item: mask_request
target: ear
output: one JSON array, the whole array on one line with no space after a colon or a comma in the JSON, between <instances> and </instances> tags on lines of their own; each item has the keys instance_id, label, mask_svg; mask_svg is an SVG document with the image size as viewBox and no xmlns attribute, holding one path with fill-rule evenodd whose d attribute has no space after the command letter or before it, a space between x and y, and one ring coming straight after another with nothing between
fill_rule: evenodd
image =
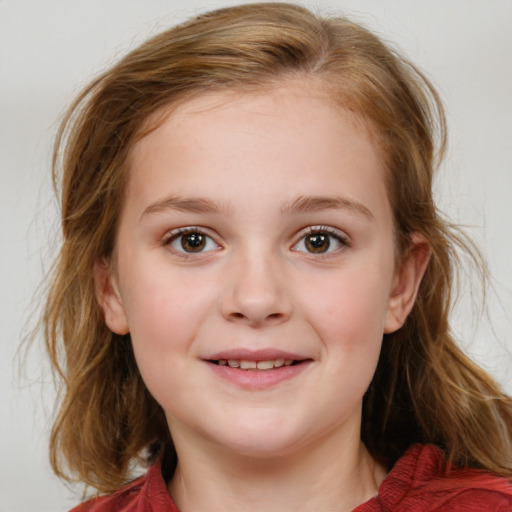
<instances>
[{"instance_id":1,"label":"ear","mask_svg":"<svg viewBox=\"0 0 512 512\"><path fill-rule=\"evenodd\" d=\"M120 335L126 335L129 331L128 324L123 304L118 289L114 273L110 265L105 261L97 261L93 269L96 297L99 305L103 312L106 325L113 332Z\"/></svg>"},{"instance_id":2,"label":"ear","mask_svg":"<svg viewBox=\"0 0 512 512\"><path fill-rule=\"evenodd\" d=\"M430 260L430 250L428 242L424 236L417 233L411 237L410 247L405 258L397 269L389 299L388 309L384 329L384 333L391 333L396 331L401 328L413 307L420 284Z\"/></svg>"}]
</instances>

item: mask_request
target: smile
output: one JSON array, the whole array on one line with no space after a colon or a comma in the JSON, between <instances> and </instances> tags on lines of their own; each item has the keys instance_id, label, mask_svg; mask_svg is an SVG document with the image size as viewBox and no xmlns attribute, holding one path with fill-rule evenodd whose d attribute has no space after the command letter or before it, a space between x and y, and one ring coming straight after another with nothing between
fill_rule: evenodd
<instances>
[{"instance_id":1,"label":"smile","mask_svg":"<svg viewBox=\"0 0 512 512\"><path fill-rule=\"evenodd\" d=\"M295 379L314 364L313 359L301 357L297 355L293 358L288 353L284 358L282 353L273 357L269 354L260 354L259 357L247 353L245 354L230 354L230 357L220 355L203 360L213 373L223 380L242 388L250 390L261 390L273 387L283 382Z\"/></svg>"},{"instance_id":2,"label":"smile","mask_svg":"<svg viewBox=\"0 0 512 512\"><path fill-rule=\"evenodd\" d=\"M267 371L286 366L291 366L300 362L290 359L281 359L256 361L252 360L222 359L210 361L221 366L228 366L231 368L238 368L242 370L254 370Z\"/></svg>"}]
</instances>

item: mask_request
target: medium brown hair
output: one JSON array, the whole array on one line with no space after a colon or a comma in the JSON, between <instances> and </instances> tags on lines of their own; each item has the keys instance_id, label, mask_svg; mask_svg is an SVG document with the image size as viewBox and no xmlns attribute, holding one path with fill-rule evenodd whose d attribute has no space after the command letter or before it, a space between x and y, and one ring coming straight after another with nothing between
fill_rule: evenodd
<instances>
[{"instance_id":1,"label":"medium brown hair","mask_svg":"<svg viewBox=\"0 0 512 512\"><path fill-rule=\"evenodd\" d=\"M131 148L147 127L147 120L170 106L198 94L225 89L262 90L294 77L310 79L338 106L348 109L370 126L385 163L387 186L394 218L398 260L408 252L412 233L421 233L428 241L432 255L413 310L402 329L385 337L377 371L363 401L362 438L372 455L389 466L414 442L435 443L457 464L484 468L505 475L512 475L512 408L510 399L500 392L493 380L458 349L449 330L448 317L452 301L452 286L459 248L474 254L470 245L439 216L432 195L433 173L445 149L445 124L443 110L435 90L420 72L369 31L343 18L323 18L292 4L267 3L237 6L208 13L150 39L92 82L76 100L63 121L56 142L54 158L54 183L61 196L63 244L53 270L44 319L47 349L61 384L60 408L51 435L51 462L58 475L79 480L102 491L113 490L129 478L132 463L160 454L169 475L175 464L173 446L162 410L147 390L136 367L129 335L120 336L108 331L95 297L93 268L99 259L109 259L113 251L126 177L126 162Z\"/></svg>"}]
</instances>

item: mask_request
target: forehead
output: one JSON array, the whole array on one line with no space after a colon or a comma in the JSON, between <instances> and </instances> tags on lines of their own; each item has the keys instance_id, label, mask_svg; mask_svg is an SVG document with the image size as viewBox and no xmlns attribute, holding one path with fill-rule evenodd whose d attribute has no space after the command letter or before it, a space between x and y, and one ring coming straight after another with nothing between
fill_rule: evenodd
<instances>
[{"instance_id":1,"label":"forehead","mask_svg":"<svg viewBox=\"0 0 512 512\"><path fill-rule=\"evenodd\" d=\"M136 133L131 151L144 139L166 122L182 126L183 119L193 121L194 117L200 116L204 118L217 116L220 110L229 111L229 107L247 114L278 115L281 110L296 111L296 118L299 122L298 126L307 124L314 112L296 108L299 102L315 103L333 115L338 114L344 123L350 122L354 129L369 139L376 149L381 148L372 122L357 112L352 106L347 107L350 102L343 95L339 96L332 85L324 83L323 78L294 76L281 78L272 83L253 85L244 85L239 88L214 89L210 91L196 91L171 101L167 106L160 108L145 119ZM286 129L290 127L290 117L283 120Z\"/></svg>"},{"instance_id":2,"label":"forehead","mask_svg":"<svg viewBox=\"0 0 512 512\"><path fill-rule=\"evenodd\" d=\"M362 194L365 189L373 190L375 181L382 183L382 164L373 137L366 124L352 113L338 107L323 89L301 81L295 81L258 92L223 91L199 95L159 113L152 119L153 129L133 146L129 161L129 188L146 189L157 188L149 186L148 181L163 178L178 193L188 192L191 188L220 194L215 182L223 178L226 198L239 194L241 188L261 189L262 181L269 181L267 191L298 196L306 190L313 192L317 187L320 194L342 175L356 179Z\"/></svg>"}]
</instances>

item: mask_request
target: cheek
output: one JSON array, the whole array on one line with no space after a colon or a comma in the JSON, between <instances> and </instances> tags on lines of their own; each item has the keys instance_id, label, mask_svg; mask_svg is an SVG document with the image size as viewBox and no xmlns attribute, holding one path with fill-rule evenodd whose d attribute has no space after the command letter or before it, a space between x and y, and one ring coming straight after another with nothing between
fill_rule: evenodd
<instances>
[{"instance_id":1,"label":"cheek","mask_svg":"<svg viewBox=\"0 0 512 512\"><path fill-rule=\"evenodd\" d=\"M149 391L164 408L172 409L176 402L175 390L180 388L187 374L184 362L188 357L196 355L194 342L202 317L209 308L206 303L212 303L207 294L194 289L190 282L186 282L178 277L163 279L161 274L155 271L156 278L147 276L132 284L127 305L127 313L135 359L141 375Z\"/></svg>"},{"instance_id":2,"label":"cheek","mask_svg":"<svg viewBox=\"0 0 512 512\"><path fill-rule=\"evenodd\" d=\"M155 266L136 274L127 287L128 293L123 297L133 345L139 365L154 364L163 366L178 353L190 350L198 328L205 316L211 311L214 299L211 288L203 278L201 283L193 279L189 279L180 272L173 273L165 272Z\"/></svg>"},{"instance_id":3,"label":"cheek","mask_svg":"<svg viewBox=\"0 0 512 512\"><path fill-rule=\"evenodd\" d=\"M354 272L337 283L331 282L324 289L326 293L318 293L315 301L310 302L316 306L309 310L310 322L314 325L322 340L324 357L329 363L329 378L337 388L332 405L334 411L340 403L355 405L360 402L372 379L377 365L381 349L387 308L387 287L382 285L381 275L364 272Z\"/></svg>"},{"instance_id":4,"label":"cheek","mask_svg":"<svg viewBox=\"0 0 512 512\"><path fill-rule=\"evenodd\" d=\"M309 299L304 305L311 322L315 326L324 333L323 338L348 349L353 345L359 346L362 344L376 342L380 344L383 333L388 304L389 288L388 280L379 272L368 270L355 271L350 268L336 276L332 276L310 290Z\"/></svg>"}]
</instances>

